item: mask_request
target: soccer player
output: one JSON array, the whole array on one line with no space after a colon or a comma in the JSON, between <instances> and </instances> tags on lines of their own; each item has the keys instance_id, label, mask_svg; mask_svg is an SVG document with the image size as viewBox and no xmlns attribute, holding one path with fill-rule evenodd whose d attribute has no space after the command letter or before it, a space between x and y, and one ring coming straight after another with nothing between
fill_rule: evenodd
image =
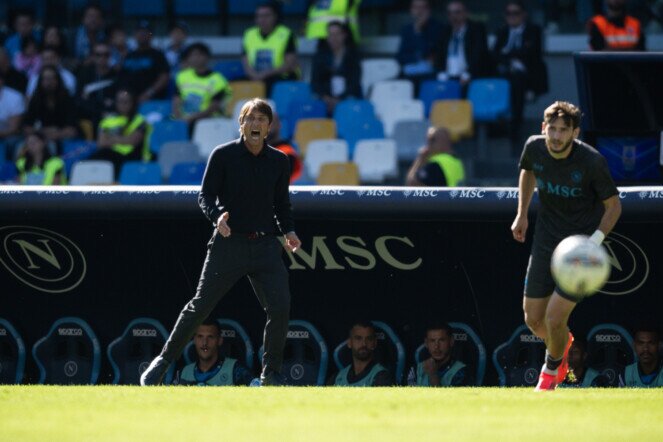
<instances>
[{"instance_id":1,"label":"soccer player","mask_svg":"<svg viewBox=\"0 0 663 442\"><path fill-rule=\"evenodd\" d=\"M613 228L622 212L618 191L610 175L605 158L592 147L577 139L580 129L581 110L569 102L557 101L545 110L541 135L530 137L526 143L520 160L519 195L517 215L511 227L514 240L524 243L528 227L528 210L535 187L537 187L540 202L529 263L525 280L523 308L527 325L535 335L543 339L546 345L546 359L536 387L537 391L552 390L565 379L568 369L567 355L573 341L567 325L569 317L579 300L556 287L550 271L550 260L555 247L566 237L577 234L591 235L590 239L599 245Z\"/></svg>"},{"instance_id":2,"label":"soccer player","mask_svg":"<svg viewBox=\"0 0 663 442\"><path fill-rule=\"evenodd\" d=\"M466 373L466 365L460 361L453 359L452 354L452 350L454 343L453 333L451 327L447 324L435 324L427 327L424 344L430 355L430 357L416 365L416 367L412 367L408 376L408 384L412 386L460 386L469 385Z\"/></svg>"},{"instance_id":3,"label":"soccer player","mask_svg":"<svg viewBox=\"0 0 663 442\"><path fill-rule=\"evenodd\" d=\"M652 327L639 327L634 334L634 346L637 357L637 361L626 367L623 375L620 375L620 386L631 387L649 388L654 387L663 387L663 362L659 350L661 341L659 330Z\"/></svg>"},{"instance_id":4,"label":"soccer player","mask_svg":"<svg viewBox=\"0 0 663 442\"><path fill-rule=\"evenodd\" d=\"M178 377L178 385L217 386L242 385L249 385L253 377L249 370L234 358L220 356L219 351L223 341L218 322L207 318L196 330L193 340L198 360L184 367Z\"/></svg>"}]
</instances>

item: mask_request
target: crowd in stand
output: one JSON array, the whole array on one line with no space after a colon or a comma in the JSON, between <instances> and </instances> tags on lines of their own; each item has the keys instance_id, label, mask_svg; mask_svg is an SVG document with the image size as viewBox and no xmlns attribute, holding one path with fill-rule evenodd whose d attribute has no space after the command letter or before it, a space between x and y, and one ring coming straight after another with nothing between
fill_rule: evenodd
<instances>
[{"instance_id":1,"label":"crowd in stand","mask_svg":"<svg viewBox=\"0 0 663 442\"><path fill-rule=\"evenodd\" d=\"M153 30L149 21L141 20L133 30L132 39L123 27L107 22L102 8L91 2L82 12L81 23L67 39L57 26L38 27L32 11L22 10L13 15L12 31L0 49L0 182L63 184L67 182L67 142L82 139L96 142L93 150L78 159L110 160L117 180L124 163L131 161L154 161L159 149L150 146L151 119L139 112L141 105L156 100L172 100L167 118L184 121L192 134L197 121L212 117L233 115L233 84L221 73L210 69L211 51L205 44L195 41L187 24L178 20L170 29L168 44L162 49L153 46ZM525 103L548 91L547 70L542 57L542 29L529 20L524 1L505 1L504 26L496 31L494 45L489 48L486 26L469 18L470 12L462 0L445 2L446 21L437 21L431 0L411 0L410 7L411 21L400 31L400 44L395 57L400 66L400 78L411 80L416 97L424 81L451 82L459 84L464 99L471 81L486 77L507 79L510 86L510 109L509 134L516 156L522 140L521 128ZM326 115L331 117L342 100L367 98L362 87L361 40L358 22L360 0L311 3L304 36L318 41L310 76L310 88L314 97L324 103ZM270 97L275 83L288 80L303 80L295 33L281 22L281 3L272 1L256 8L255 25L244 32L241 59L244 80L264 83L264 96ZM594 50L644 50L647 45L638 19L626 14L626 0L606 0L605 10L588 21L589 43ZM414 163L438 179L413 179L417 171L412 169L408 183L442 185L459 181L447 175L458 174L443 163L421 155ZM282 144L295 163L301 160L303 151L288 140Z\"/></svg>"}]
</instances>

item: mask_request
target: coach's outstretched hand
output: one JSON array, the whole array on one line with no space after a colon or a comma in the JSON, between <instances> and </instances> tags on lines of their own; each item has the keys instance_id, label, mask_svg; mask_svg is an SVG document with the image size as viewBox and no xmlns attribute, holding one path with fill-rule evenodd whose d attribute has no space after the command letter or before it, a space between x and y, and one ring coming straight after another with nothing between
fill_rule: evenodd
<instances>
[{"instance_id":1,"label":"coach's outstretched hand","mask_svg":"<svg viewBox=\"0 0 663 442\"><path fill-rule=\"evenodd\" d=\"M231 235L231 230L228 225L227 222L229 218L229 212L225 212L218 218L217 223L217 229L219 232L223 237L227 237Z\"/></svg>"},{"instance_id":2,"label":"coach's outstretched hand","mask_svg":"<svg viewBox=\"0 0 663 442\"><path fill-rule=\"evenodd\" d=\"M525 242L526 234L528 226L528 220L526 215L522 216L518 215L515 219L511 227L512 233L515 240L519 242L523 243Z\"/></svg>"},{"instance_id":3,"label":"coach's outstretched hand","mask_svg":"<svg viewBox=\"0 0 663 442\"><path fill-rule=\"evenodd\" d=\"M290 251L294 253L301 245L301 242L297 236L295 232L290 232L285 235L285 241L284 246Z\"/></svg>"}]
</instances>

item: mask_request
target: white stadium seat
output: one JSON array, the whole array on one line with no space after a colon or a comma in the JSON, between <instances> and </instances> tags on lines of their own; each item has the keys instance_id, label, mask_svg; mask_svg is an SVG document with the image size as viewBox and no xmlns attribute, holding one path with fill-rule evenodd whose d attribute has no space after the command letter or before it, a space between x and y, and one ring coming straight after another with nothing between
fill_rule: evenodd
<instances>
[{"instance_id":1,"label":"white stadium seat","mask_svg":"<svg viewBox=\"0 0 663 442\"><path fill-rule=\"evenodd\" d=\"M318 177L322 164L332 162L347 162L349 159L349 149L348 144L345 140L337 139L329 139L325 140L317 140L311 141L308 145L307 153L305 159L305 167L309 178L314 180Z\"/></svg>"},{"instance_id":2,"label":"white stadium seat","mask_svg":"<svg viewBox=\"0 0 663 442\"><path fill-rule=\"evenodd\" d=\"M77 162L73 165L71 173L70 182L71 185L101 185L114 184L114 166L110 161L94 160L86 160Z\"/></svg>"},{"instance_id":3,"label":"white stadium seat","mask_svg":"<svg viewBox=\"0 0 663 442\"><path fill-rule=\"evenodd\" d=\"M375 83L382 80L388 80L397 78L400 72L400 67L397 61L393 58L377 58L373 59L366 59L361 61L362 73L361 85L364 96L369 96L369 88Z\"/></svg>"},{"instance_id":4,"label":"white stadium seat","mask_svg":"<svg viewBox=\"0 0 663 442\"><path fill-rule=\"evenodd\" d=\"M199 120L195 125L193 132L193 142L197 144L199 156L205 161L216 146L226 143L240 136L235 125L230 118L208 118Z\"/></svg>"},{"instance_id":5,"label":"white stadium seat","mask_svg":"<svg viewBox=\"0 0 663 442\"><path fill-rule=\"evenodd\" d=\"M410 100L414 98L414 87L412 81L405 79L400 80L382 80L375 83L372 87L370 93L370 100L377 109L381 103L396 100Z\"/></svg>"},{"instance_id":6,"label":"white stadium seat","mask_svg":"<svg viewBox=\"0 0 663 442\"><path fill-rule=\"evenodd\" d=\"M367 139L358 141L355 148L353 161L358 165L361 182L367 182L378 183L382 182L387 178L397 177L398 173L398 167L396 142L391 139Z\"/></svg>"},{"instance_id":7,"label":"white stadium seat","mask_svg":"<svg viewBox=\"0 0 663 442\"><path fill-rule=\"evenodd\" d=\"M403 121L407 121L424 120L424 105L422 101L409 99L410 100L395 100L388 102L379 102L375 108L376 112L383 123L385 134L388 138L393 135L396 123Z\"/></svg>"}]
</instances>

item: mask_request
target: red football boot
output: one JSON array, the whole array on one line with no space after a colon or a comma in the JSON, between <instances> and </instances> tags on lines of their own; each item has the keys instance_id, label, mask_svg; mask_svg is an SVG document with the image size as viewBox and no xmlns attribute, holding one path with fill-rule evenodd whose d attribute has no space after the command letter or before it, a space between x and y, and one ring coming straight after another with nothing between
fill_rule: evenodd
<instances>
[{"instance_id":1,"label":"red football boot","mask_svg":"<svg viewBox=\"0 0 663 442\"><path fill-rule=\"evenodd\" d=\"M540 373L539 380L536 387L535 386L535 391L551 391L556 389L557 384L556 375L546 373L544 370L546 367L545 363L542 368Z\"/></svg>"},{"instance_id":2,"label":"red football boot","mask_svg":"<svg viewBox=\"0 0 663 442\"><path fill-rule=\"evenodd\" d=\"M559 384L563 382L569 370L568 359L568 354L574 340L573 334L569 331L568 336L569 338L565 347L561 363L558 368L558 373L556 379L556 383Z\"/></svg>"}]
</instances>

